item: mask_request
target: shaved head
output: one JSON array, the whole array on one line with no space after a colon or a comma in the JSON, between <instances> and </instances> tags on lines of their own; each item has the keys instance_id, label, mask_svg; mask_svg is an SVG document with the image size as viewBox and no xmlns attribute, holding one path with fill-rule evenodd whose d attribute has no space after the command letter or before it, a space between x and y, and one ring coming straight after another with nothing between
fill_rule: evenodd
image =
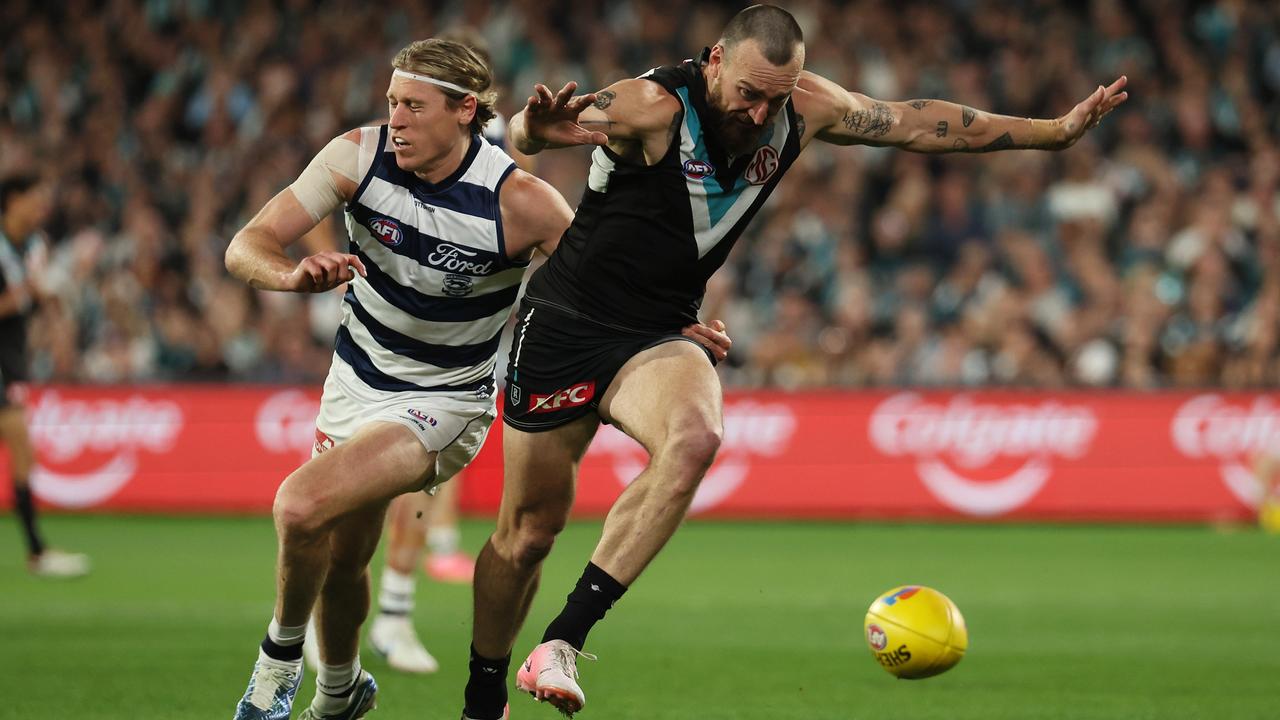
<instances>
[{"instance_id":1,"label":"shaved head","mask_svg":"<svg viewBox=\"0 0 1280 720\"><path fill-rule=\"evenodd\" d=\"M800 27L792 15L785 10L771 5L754 5L743 10L733 17L725 28L720 41L727 52L732 53L736 46L744 40L753 40L766 60L776 66L786 65L792 61L798 51L803 52L803 35Z\"/></svg>"}]
</instances>

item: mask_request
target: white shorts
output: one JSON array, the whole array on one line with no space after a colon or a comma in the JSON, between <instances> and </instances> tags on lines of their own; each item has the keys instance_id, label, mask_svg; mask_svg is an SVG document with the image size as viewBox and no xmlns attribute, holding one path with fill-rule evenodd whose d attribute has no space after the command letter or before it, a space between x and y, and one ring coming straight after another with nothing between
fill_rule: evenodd
<instances>
[{"instance_id":1,"label":"white shorts","mask_svg":"<svg viewBox=\"0 0 1280 720\"><path fill-rule=\"evenodd\" d=\"M316 421L316 438L312 457L348 439L369 422L392 422L408 427L429 451L436 453L434 475L425 489L429 492L461 471L478 453L496 416L495 398L479 398L473 393L444 394L383 391L364 385L346 362L335 356L324 386L319 415Z\"/></svg>"}]
</instances>

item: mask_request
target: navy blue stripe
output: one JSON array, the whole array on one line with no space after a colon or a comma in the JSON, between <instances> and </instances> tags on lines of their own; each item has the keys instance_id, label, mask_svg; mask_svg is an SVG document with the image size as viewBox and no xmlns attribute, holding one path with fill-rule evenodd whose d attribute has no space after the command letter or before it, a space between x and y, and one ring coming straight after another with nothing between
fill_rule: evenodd
<instances>
[{"instance_id":1,"label":"navy blue stripe","mask_svg":"<svg viewBox=\"0 0 1280 720\"><path fill-rule=\"evenodd\" d=\"M495 274L511 266L503 254L453 243L423 232L399 218L390 218L400 230L401 241L395 245L383 243L384 247L396 254L413 260L424 266L445 272L452 272L479 277ZM462 259L477 266L487 266L487 271L462 272L468 268L447 268L441 260L440 244L464 247L475 256L458 256L452 259ZM361 203L353 203L347 210L376 240L380 235L370 227L375 219L385 220L389 217ZM430 262L433 255L437 258L436 262Z\"/></svg>"},{"instance_id":2,"label":"navy blue stripe","mask_svg":"<svg viewBox=\"0 0 1280 720\"><path fill-rule=\"evenodd\" d=\"M519 290L519 283L487 294L468 297L439 297L426 295L399 284L386 274L364 252L356 252L368 270L366 280L374 291L389 303L412 316L425 321L444 322L462 322L483 319L510 307L516 300Z\"/></svg>"},{"instance_id":3,"label":"navy blue stripe","mask_svg":"<svg viewBox=\"0 0 1280 720\"><path fill-rule=\"evenodd\" d=\"M447 345L422 342L383 325L360 304L353 291L348 289L345 300L354 314L366 328L374 341L387 350L401 356L420 362L444 368L453 368L480 365L496 356L501 335L501 327L490 340L475 344Z\"/></svg>"},{"instance_id":4,"label":"navy blue stripe","mask_svg":"<svg viewBox=\"0 0 1280 720\"><path fill-rule=\"evenodd\" d=\"M455 391L460 392L485 390L492 391L493 378L489 377L473 383L457 385L422 386L392 377L377 369L367 355L355 342L345 327L339 327L335 343L335 350L339 357L350 365L363 383L376 389L392 392L438 392Z\"/></svg>"},{"instance_id":5,"label":"navy blue stripe","mask_svg":"<svg viewBox=\"0 0 1280 720\"><path fill-rule=\"evenodd\" d=\"M394 162L380 162L376 172L377 176L393 184L408 188L413 194L427 204L490 220L496 220L497 210L493 192L486 187L459 181L473 163L483 144L478 136L473 136L471 145L466 156L456 171L440 183L432 184L412 173L401 168ZM384 157L389 155L394 159L394 153L383 153Z\"/></svg>"}]
</instances>

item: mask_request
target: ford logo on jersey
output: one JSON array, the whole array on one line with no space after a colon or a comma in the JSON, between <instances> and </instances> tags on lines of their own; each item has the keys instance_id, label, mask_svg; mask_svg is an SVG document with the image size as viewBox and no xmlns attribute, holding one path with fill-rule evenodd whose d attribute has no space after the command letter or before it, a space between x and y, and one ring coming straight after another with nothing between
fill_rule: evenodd
<instances>
[{"instance_id":1,"label":"ford logo on jersey","mask_svg":"<svg viewBox=\"0 0 1280 720\"><path fill-rule=\"evenodd\" d=\"M378 217L373 217L369 223L369 228L377 239L384 244L390 246L397 246L403 241L403 235L401 230L396 222L388 218Z\"/></svg>"},{"instance_id":2,"label":"ford logo on jersey","mask_svg":"<svg viewBox=\"0 0 1280 720\"><path fill-rule=\"evenodd\" d=\"M685 161L683 165L683 173L688 179L700 180L714 175L716 171L715 167L711 163L701 160L692 158Z\"/></svg>"}]
</instances>

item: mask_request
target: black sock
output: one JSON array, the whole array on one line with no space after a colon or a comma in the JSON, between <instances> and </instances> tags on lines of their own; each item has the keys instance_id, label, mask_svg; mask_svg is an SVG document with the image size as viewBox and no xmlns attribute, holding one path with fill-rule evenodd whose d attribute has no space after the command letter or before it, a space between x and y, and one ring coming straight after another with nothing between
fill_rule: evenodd
<instances>
[{"instance_id":1,"label":"black sock","mask_svg":"<svg viewBox=\"0 0 1280 720\"><path fill-rule=\"evenodd\" d=\"M464 716L476 720L497 720L502 717L507 701L507 677L511 655L498 659L491 659L480 656L473 645L470 650L469 677L464 693L465 704Z\"/></svg>"},{"instance_id":2,"label":"black sock","mask_svg":"<svg viewBox=\"0 0 1280 720\"><path fill-rule=\"evenodd\" d=\"M269 657L275 660L294 662L301 659L303 650L303 643L301 639L295 644L289 645L281 645L273 641L268 634L264 639L261 645L262 651Z\"/></svg>"},{"instance_id":3,"label":"black sock","mask_svg":"<svg viewBox=\"0 0 1280 720\"><path fill-rule=\"evenodd\" d=\"M14 485L14 498L15 510L25 530L27 545L29 554L34 556L42 554L45 547L36 527L35 508L30 488L26 485Z\"/></svg>"},{"instance_id":4,"label":"black sock","mask_svg":"<svg viewBox=\"0 0 1280 720\"><path fill-rule=\"evenodd\" d=\"M544 634L542 642L557 639L566 641L578 650L582 650L587 636L591 629L622 596L627 588L597 566L589 562L574 589L568 596L565 608L551 623Z\"/></svg>"}]
</instances>

